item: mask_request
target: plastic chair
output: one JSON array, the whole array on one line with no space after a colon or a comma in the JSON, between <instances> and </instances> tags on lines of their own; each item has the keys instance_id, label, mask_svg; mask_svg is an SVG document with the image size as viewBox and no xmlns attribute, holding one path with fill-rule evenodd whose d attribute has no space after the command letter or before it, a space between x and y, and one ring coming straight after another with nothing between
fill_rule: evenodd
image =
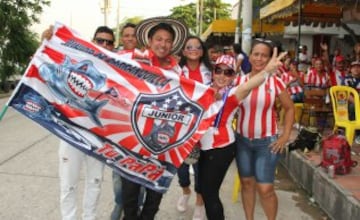
<instances>
[{"instance_id":1,"label":"plastic chair","mask_svg":"<svg viewBox=\"0 0 360 220\"><path fill-rule=\"evenodd\" d=\"M348 86L334 86L330 88L330 95L332 104L332 108L334 113L334 130L340 127L345 129L345 135L348 142L351 147L354 141L355 131L360 129L360 101L358 92L354 89ZM354 108L355 116L354 120L349 120L349 103L354 103Z\"/></svg>"},{"instance_id":2,"label":"plastic chair","mask_svg":"<svg viewBox=\"0 0 360 220\"><path fill-rule=\"evenodd\" d=\"M237 171L234 177L234 183L233 188L232 199L233 203L236 203L238 200L238 196L239 192L241 189L241 184L238 172Z\"/></svg>"},{"instance_id":3,"label":"plastic chair","mask_svg":"<svg viewBox=\"0 0 360 220\"><path fill-rule=\"evenodd\" d=\"M304 105L303 103L294 103L295 111L295 123L299 123L300 125L300 119ZM283 125L284 122L285 112L283 108L282 107L280 113L280 117L279 124L282 125Z\"/></svg>"}]
</instances>

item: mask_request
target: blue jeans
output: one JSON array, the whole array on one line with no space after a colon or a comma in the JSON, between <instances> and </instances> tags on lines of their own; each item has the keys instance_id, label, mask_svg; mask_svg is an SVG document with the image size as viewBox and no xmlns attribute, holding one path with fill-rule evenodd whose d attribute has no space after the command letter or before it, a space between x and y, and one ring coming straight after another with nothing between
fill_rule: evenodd
<instances>
[{"instance_id":1,"label":"blue jeans","mask_svg":"<svg viewBox=\"0 0 360 220\"><path fill-rule=\"evenodd\" d=\"M266 137L259 139L249 139L237 134L237 147L236 160L240 177L254 177L258 183L274 183L276 165L280 157L279 153L273 154L269 146L271 143L277 140L277 136Z\"/></svg>"},{"instance_id":2,"label":"blue jeans","mask_svg":"<svg viewBox=\"0 0 360 220\"><path fill-rule=\"evenodd\" d=\"M190 183L189 165L185 163L184 163L178 168L177 175L178 173L179 185L182 187L186 187L190 186L191 182ZM198 177L198 162L192 165L193 166L195 179L194 188L195 192L200 193Z\"/></svg>"}]
</instances>

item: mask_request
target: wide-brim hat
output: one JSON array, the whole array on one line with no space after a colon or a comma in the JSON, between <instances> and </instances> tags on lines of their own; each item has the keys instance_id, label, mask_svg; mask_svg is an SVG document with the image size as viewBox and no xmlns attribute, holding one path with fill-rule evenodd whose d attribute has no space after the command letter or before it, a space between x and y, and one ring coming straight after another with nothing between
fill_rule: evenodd
<instances>
[{"instance_id":1,"label":"wide-brim hat","mask_svg":"<svg viewBox=\"0 0 360 220\"><path fill-rule=\"evenodd\" d=\"M173 54L177 54L181 50L186 38L187 38L188 34L188 27L182 21L175 19L167 17L152 17L154 18L149 18L142 21L136 26L136 28L135 32L138 43L142 46L147 46L148 44L148 35L150 30L155 26L161 23L165 23L170 25L174 31L175 33L173 44L171 52Z\"/></svg>"}]
</instances>

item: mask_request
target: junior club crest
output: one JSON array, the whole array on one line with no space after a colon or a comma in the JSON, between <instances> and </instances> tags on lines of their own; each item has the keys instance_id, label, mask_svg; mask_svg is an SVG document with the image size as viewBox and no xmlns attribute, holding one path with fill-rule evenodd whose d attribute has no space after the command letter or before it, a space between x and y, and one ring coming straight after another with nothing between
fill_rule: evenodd
<instances>
[{"instance_id":1,"label":"junior club crest","mask_svg":"<svg viewBox=\"0 0 360 220\"><path fill-rule=\"evenodd\" d=\"M166 93L158 94L140 94L135 101L131 113L132 126L138 139L148 150L154 154L161 154L169 149L185 142L196 130L204 112L202 107L185 96L180 88L177 88Z\"/></svg>"}]
</instances>

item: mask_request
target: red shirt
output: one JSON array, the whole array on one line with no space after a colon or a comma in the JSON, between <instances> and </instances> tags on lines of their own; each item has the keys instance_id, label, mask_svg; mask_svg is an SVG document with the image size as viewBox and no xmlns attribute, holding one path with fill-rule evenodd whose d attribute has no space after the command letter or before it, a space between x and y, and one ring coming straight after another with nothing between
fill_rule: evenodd
<instances>
[{"instance_id":1,"label":"red shirt","mask_svg":"<svg viewBox=\"0 0 360 220\"><path fill-rule=\"evenodd\" d=\"M239 103L235 95L236 86L230 89L224 90L223 99L217 102L223 102L223 107L218 114L213 124L206 132L200 141L201 146L201 150L208 150L225 147L229 145L235 141L235 136L234 131L232 127L232 122L235 114L237 110L237 107Z\"/></svg>"},{"instance_id":2,"label":"red shirt","mask_svg":"<svg viewBox=\"0 0 360 220\"><path fill-rule=\"evenodd\" d=\"M339 85L343 85L344 83L345 78L346 76L345 71L341 71L337 69L332 69L332 70L329 75L329 78L331 86Z\"/></svg>"},{"instance_id":3,"label":"red shirt","mask_svg":"<svg viewBox=\"0 0 360 220\"><path fill-rule=\"evenodd\" d=\"M202 83L206 85L210 85L211 83L211 72L202 62L198 67L193 70L192 70L186 65L185 64L182 68L183 73L186 78L192 79Z\"/></svg>"}]
</instances>

